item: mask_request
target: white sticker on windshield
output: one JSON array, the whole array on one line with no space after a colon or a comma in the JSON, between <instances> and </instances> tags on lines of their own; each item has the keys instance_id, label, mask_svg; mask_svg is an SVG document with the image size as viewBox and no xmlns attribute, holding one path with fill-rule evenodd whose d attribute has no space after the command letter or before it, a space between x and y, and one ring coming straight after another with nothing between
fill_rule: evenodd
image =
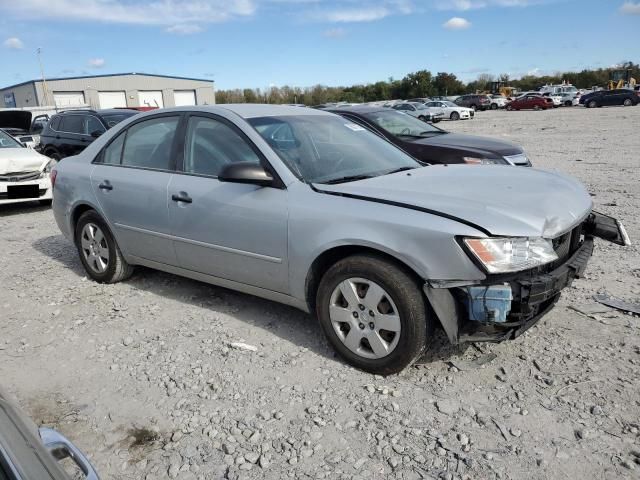
<instances>
[{"instance_id":1,"label":"white sticker on windshield","mask_svg":"<svg viewBox=\"0 0 640 480\"><path fill-rule=\"evenodd\" d=\"M353 123L347 123L349 124L344 124L345 126L353 131L365 131L365 128Z\"/></svg>"}]
</instances>

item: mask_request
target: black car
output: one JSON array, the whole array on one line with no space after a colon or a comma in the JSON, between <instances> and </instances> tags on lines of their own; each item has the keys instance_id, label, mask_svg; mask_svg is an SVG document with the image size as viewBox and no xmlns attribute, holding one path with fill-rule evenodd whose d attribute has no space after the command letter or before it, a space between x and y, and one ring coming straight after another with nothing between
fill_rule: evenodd
<instances>
[{"instance_id":1,"label":"black car","mask_svg":"<svg viewBox=\"0 0 640 480\"><path fill-rule=\"evenodd\" d=\"M491 108L492 99L488 95L482 94L469 94L467 95L463 95L457 98L454 102L456 105L464 107L471 108L474 110L486 110Z\"/></svg>"},{"instance_id":2,"label":"black car","mask_svg":"<svg viewBox=\"0 0 640 480\"><path fill-rule=\"evenodd\" d=\"M63 436L54 430L46 428L38 429L36 425L18 409L5 393L0 388L0 480L70 480L74 478L84 478L88 480L100 480L93 467L79 449ZM72 461L69 466L72 471L68 472L60 462L68 459Z\"/></svg>"},{"instance_id":3,"label":"black car","mask_svg":"<svg viewBox=\"0 0 640 480\"><path fill-rule=\"evenodd\" d=\"M114 125L140 112L127 109L105 109L103 110L73 110L61 112L53 116L40 135L40 144L38 148L39 152L49 157L57 160L78 154L97 138Z\"/></svg>"},{"instance_id":4,"label":"black car","mask_svg":"<svg viewBox=\"0 0 640 480\"><path fill-rule=\"evenodd\" d=\"M629 89L615 89L613 90L603 90L597 91L581 96L579 103L589 108L592 108L606 106L633 106L640 103L639 93Z\"/></svg>"},{"instance_id":5,"label":"black car","mask_svg":"<svg viewBox=\"0 0 640 480\"><path fill-rule=\"evenodd\" d=\"M495 164L525 166L532 166L523 149L515 144L491 138L450 133L411 116L388 108L368 106L352 106L354 107L328 109L328 111L335 113L385 138L418 160L430 164Z\"/></svg>"}]
</instances>

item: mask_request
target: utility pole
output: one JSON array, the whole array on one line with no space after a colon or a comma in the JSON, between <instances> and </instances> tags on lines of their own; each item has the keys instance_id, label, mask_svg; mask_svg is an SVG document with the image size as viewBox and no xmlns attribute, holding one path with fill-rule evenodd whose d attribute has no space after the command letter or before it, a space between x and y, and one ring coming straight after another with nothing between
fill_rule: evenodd
<instances>
[{"instance_id":1,"label":"utility pole","mask_svg":"<svg viewBox=\"0 0 640 480\"><path fill-rule=\"evenodd\" d=\"M37 53L38 60L43 84L43 93L44 95L43 102L45 106L48 106L49 97L47 84L46 83L43 66L41 58L41 49L39 46L36 51Z\"/></svg>"}]
</instances>

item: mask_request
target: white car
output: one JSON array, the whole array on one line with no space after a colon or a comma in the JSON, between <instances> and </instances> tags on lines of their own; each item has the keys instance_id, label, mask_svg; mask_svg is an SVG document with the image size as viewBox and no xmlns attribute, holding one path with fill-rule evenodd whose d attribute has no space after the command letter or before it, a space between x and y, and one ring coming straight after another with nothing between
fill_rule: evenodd
<instances>
[{"instance_id":1,"label":"white car","mask_svg":"<svg viewBox=\"0 0 640 480\"><path fill-rule=\"evenodd\" d=\"M562 101L562 105L570 107L571 106L575 106L579 105L579 99L580 95L578 93L566 92L562 92L555 95L561 97Z\"/></svg>"},{"instance_id":2,"label":"white car","mask_svg":"<svg viewBox=\"0 0 640 480\"><path fill-rule=\"evenodd\" d=\"M38 200L42 204L50 204L52 199L52 187L49 174L56 161L42 155L30 148L26 147L4 131L0 129L0 205Z\"/></svg>"},{"instance_id":3,"label":"white car","mask_svg":"<svg viewBox=\"0 0 640 480\"><path fill-rule=\"evenodd\" d=\"M563 95L559 93L555 93L557 94L545 94L542 96L548 96L553 101L553 105L555 107L553 108L562 106L564 103Z\"/></svg>"},{"instance_id":4,"label":"white car","mask_svg":"<svg viewBox=\"0 0 640 480\"><path fill-rule=\"evenodd\" d=\"M426 104L427 107L434 108L441 108L444 112L444 118L451 120L469 119L473 119L475 115L475 111L473 109L459 106L452 102L448 101L431 101Z\"/></svg>"},{"instance_id":5,"label":"white car","mask_svg":"<svg viewBox=\"0 0 640 480\"><path fill-rule=\"evenodd\" d=\"M498 94L492 94L494 95L490 95L491 103L490 107L492 110L501 109L505 108L508 102L508 99L502 95Z\"/></svg>"},{"instance_id":6,"label":"white car","mask_svg":"<svg viewBox=\"0 0 640 480\"><path fill-rule=\"evenodd\" d=\"M438 123L445 118L445 114L444 110L440 108L428 107L424 103L416 102L403 102L390 107L396 110L403 112L426 122Z\"/></svg>"}]
</instances>

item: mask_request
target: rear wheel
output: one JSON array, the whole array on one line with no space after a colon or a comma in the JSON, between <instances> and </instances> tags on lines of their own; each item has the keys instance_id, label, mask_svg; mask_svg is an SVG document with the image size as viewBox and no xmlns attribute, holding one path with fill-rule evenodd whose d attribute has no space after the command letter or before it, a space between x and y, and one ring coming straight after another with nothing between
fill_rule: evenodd
<instances>
[{"instance_id":1,"label":"rear wheel","mask_svg":"<svg viewBox=\"0 0 640 480\"><path fill-rule=\"evenodd\" d=\"M134 268L127 263L106 223L97 212L91 210L84 213L78 221L75 230L75 241L83 266L90 277L94 280L101 283L115 283L130 277Z\"/></svg>"},{"instance_id":2,"label":"rear wheel","mask_svg":"<svg viewBox=\"0 0 640 480\"><path fill-rule=\"evenodd\" d=\"M541 109L542 108L538 105L535 105L533 109L537 111Z\"/></svg>"},{"instance_id":3,"label":"rear wheel","mask_svg":"<svg viewBox=\"0 0 640 480\"><path fill-rule=\"evenodd\" d=\"M567 107L571 107L572 106L572 102L570 101L565 101L564 105Z\"/></svg>"},{"instance_id":4,"label":"rear wheel","mask_svg":"<svg viewBox=\"0 0 640 480\"><path fill-rule=\"evenodd\" d=\"M418 119L426 122L427 120L425 116L419 116Z\"/></svg>"},{"instance_id":5,"label":"rear wheel","mask_svg":"<svg viewBox=\"0 0 640 480\"><path fill-rule=\"evenodd\" d=\"M460 119L460 115L459 113L454 111L450 115L450 120L456 121Z\"/></svg>"},{"instance_id":6,"label":"rear wheel","mask_svg":"<svg viewBox=\"0 0 640 480\"><path fill-rule=\"evenodd\" d=\"M591 101L587 104L588 108L594 108L598 106L597 102L594 100Z\"/></svg>"},{"instance_id":7,"label":"rear wheel","mask_svg":"<svg viewBox=\"0 0 640 480\"><path fill-rule=\"evenodd\" d=\"M427 309L420 287L410 274L393 262L371 255L364 254L348 257L334 264L324 275L317 292L316 310L322 329L337 353L349 363L368 372L380 374L392 374L400 371L415 361L425 350L433 332L433 320Z\"/></svg>"},{"instance_id":8,"label":"rear wheel","mask_svg":"<svg viewBox=\"0 0 640 480\"><path fill-rule=\"evenodd\" d=\"M624 100L623 105L627 107L630 106L632 106L633 103L631 99L628 98Z\"/></svg>"},{"instance_id":9,"label":"rear wheel","mask_svg":"<svg viewBox=\"0 0 640 480\"><path fill-rule=\"evenodd\" d=\"M506 108L508 111L512 111L514 110L513 106L509 105L508 104Z\"/></svg>"},{"instance_id":10,"label":"rear wheel","mask_svg":"<svg viewBox=\"0 0 640 480\"><path fill-rule=\"evenodd\" d=\"M494 110L498 109L498 105L496 103L492 103L491 105L491 109Z\"/></svg>"}]
</instances>

